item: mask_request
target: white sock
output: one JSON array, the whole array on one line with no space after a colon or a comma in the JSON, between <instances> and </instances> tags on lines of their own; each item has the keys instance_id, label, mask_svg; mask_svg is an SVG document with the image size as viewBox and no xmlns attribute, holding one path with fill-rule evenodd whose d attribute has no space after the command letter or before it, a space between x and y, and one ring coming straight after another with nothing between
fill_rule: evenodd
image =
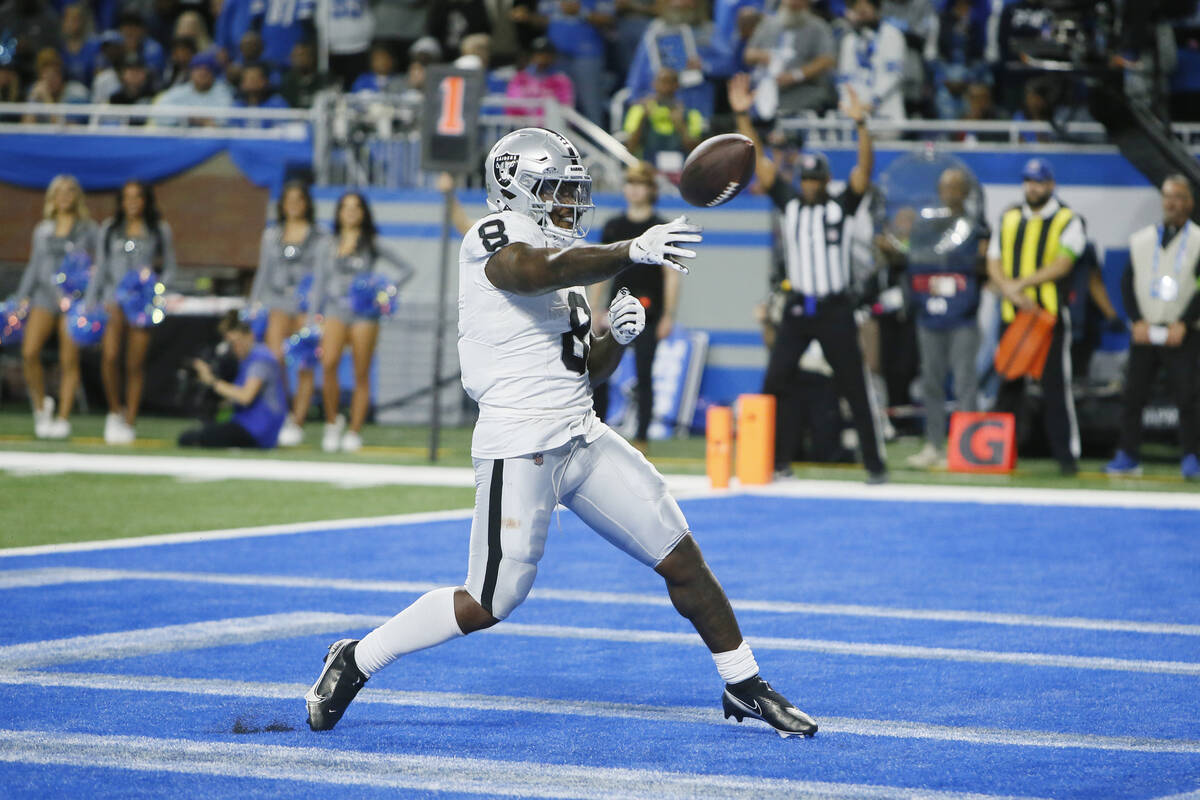
<instances>
[{"instance_id":1,"label":"white sock","mask_svg":"<svg viewBox=\"0 0 1200 800\"><path fill-rule=\"evenodd\" d=\"M431 647L463 635L454 614L454 595L459 587L445 587L428 592L420 597L404 610L365 636L355 647L354 656L359 670L368 677L389 664L400 656Z\"/></svg>"},{"instance_id":2,"label":"white sock","mask_svg":"<svg viewBox=\"0 0 1200 800\"><path fill-rule=\"evenodd\" d=\"M736 650L719 653L713 653L712 656L722 680L728 684L737 683L755 676L759 671L755 658L748 644L743 640Z\"/></svg>"}]
</instances>

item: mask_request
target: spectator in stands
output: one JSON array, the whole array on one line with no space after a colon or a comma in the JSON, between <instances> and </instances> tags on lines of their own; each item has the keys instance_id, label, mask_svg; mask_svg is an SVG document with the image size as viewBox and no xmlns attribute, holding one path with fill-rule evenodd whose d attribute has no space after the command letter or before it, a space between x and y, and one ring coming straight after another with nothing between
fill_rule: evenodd
<instances>
[{"instance_id":1,"label":"spectator in stands","mask_svg":"<svg viewBox=\"0 0 1200 800\"><path fill-rule=\"evenodd\" d=\"M374 40L386 43L391 49L401 69L408 67L405 56L415 42L425 35L427 28L427 20L430 8L433 4L427 0L371 0L371 9L375 22Z\"/></svg>"},{"instance_id":2,"label":"spectator in stands","mask_svg":"<svg viewBox=\"0 0 1200 800\"><path fill-rule=\"evenodd\" d=\"M269 69L267 65L261 62L248 62L242 66L238 89L234 104L235 107L254 109L277 108L287 108L288 104L281 95L275 92L271 85ZM240 119L233 122L236 126L251 128L269 128L274 126L276 121L261 119Z\"/></svg>"},{"instance_id":3,"label":"spectator in stands","mask_svg":"<svg viewBox=\"0 0 1200 800\"><path fill-rule=\"evenodd\" d=\"M20 76L15 63L15 59L0 57L0 103L18 103L24 100L22 90ZM20 122L20 115L0 115L0 122Z\"/></svg>"},{"instance_id":4,"label":"spectator in stands","mask_svg":"<svg viewBox=\"0 0 1200 800\"><path fill-rule=\"evenodd\" d=\"M322 393L326 422L323 433L322 450L354 452L362 447L361 430L369 410L371 366L379 331L379 319L355 314L348 295L354 278L363 272L384 274L399 287L412 278L413 270L397 249L379 240L369 205L361 194L350 192L339 198L334 215L334 240L325 257L317 263L312 293L311 308L324 316L321 363L324 375ZM339 412L340 396L338 369L347 343L352 352L354 379L349 429Z\"/></svg>"},{"instance_id":5,"label":"spectator in stands","mask_svg":"<svg viewBox=\"0 0 1200 800\"><path fill-rule=\"evenodd\" d=\"M1025 83L1023 107L1012 115L1013 120L1052 123L1055 100L1055 90L1050 81L1044 78L1036 78ZM1052 132L1027 132L1022 135L1022 140L1028 142L1049 142L1056 138Z\"/></svg>"},{"instance_id":6,"label":"spectator in stands","mask_svg":"<svg viewBox=\"0 0 1200 800\"><path fill-rule=\"evenodd\" d=\"M836 65L832 30L827 23L811 11L811 0L785 0L777 12L762 19L746 47L744 61L753 68L756 85L756 109L760 118L769 119L777 116L794 116L804 111L821 112L832 106L834 98L832 74Z\"/></svg>"},{"instance_id":7,"label":"spectator in stands","mask_svg":"<svg viewBox=\"0 0 1200 800\"><path fill-rule=\"evenodd\" d=\"M86 8L82 3L75 3L64 7L62 12L59 51L64 63L64 70L67 80L77 82L85 86L90 86L97 45L96 41L89 38L87 34L87 25Z\"/></svg>"},{"instance_id":8,"label":"spectator in stands","mask_svg":"<svg viewBox=\"0 0 1200 800\"><path fill-rule=\"evenodd\" d=\"M898 27L903 34L906 46L901 73L901 87L907 112L915 116L927 116L931 99L925 62L937 58L938 32L938 14L930 0L881 0L880 16Z\"/></svg>"},{"instance_id":9,"label":"spectator in stands","mask_svg":"<svg viewBox=\"0 0 1200 800\"><path fill-rule=\"evenodd\" d=\"M86 88L79 83L65 80L63 61L57 50L50 48L45 48L37 56L37 80L30 88L28 98L29 102L38 103L87 103L89 98ZM26 114L25 122L48 122L61 123L69 120L61 115L44 115Z\"/></svg>"},{"instance_id":10,"label":"spectator in stands","mask_svg":"<svg viewBox=\"0 0 1200 800\"><path fill-rule=\"evenodd\" d=\"M287 338L312 321L311 291L302 294L301 289L306 278L312 281L318 263L328 258L329 238L315 223L315 209L307 185L299 181L290 181L283 188L276 210L276 223L263 231L258 265L249 299L249 307L266 309L268 319L263 341L282 364L284 359L284 344ZM302 426L307 416L314 389L313 366L300 364L292 414L284 423L279 433L278 445L297 446L303 439Z\"/></svg>"},{"instance_id":11,"label":"spectator in stands","mask_svg":"<svg viewBox=\"0 0 1200 800\"><path fill-rule=\"evenodd\" d=\"M183 447L230 448L273 448L287 413L286 381L282 366L268 347L257 343L248 324L239 318L238 311L227 312L218 327L222 337L239 362L237 376L232 382L219 379L214 373L212 365L197 358L191 363L198 379L222 398L234 401L234 412L231 420L224 422L209 422L180 434L178 444Z\"/></svg>"},{"instance_id":12,"label":"spectator in stands","mask_svg":"<svg viewBox=\"0 0 1200 800\"><path fill-rule=\"evenodd\" d=\"M984 79L979 79L968 83L964 92L965 110L961 118L965 121L998 121L1003 117L994 105L991 83ZM999 143L1008 141L1008 134L1003 131L962 133L953 138L959 141L976 142L994 142Z\"/></svg>"},{"instance_id":13,"label":"spectator in stands","mask_svg":"<svg viewBox=\"0 0 1200 800\"><path fill-rule=\"evenodd\" d=\"M903 34L897 26L882 18L880 11L880 0L853 0L847 4L846 19L852 28L842 37L838 66L838 83L844 101L847 87L853 88L874 118L896 121L907 119L901 83L902 70L906 55L906 44Z\"/></svg>"},{"instance_id":14,"label":"spectator in stands","mask_svg":"<svg viewBox=\"0 0 1200 800\"><path fill-rule=\"evenodd\" d=\"M290 60L290 67L282 77L280 93L289 106L296 108L310 108L315 95L325 87L325 81L317 71L315 46L311 43L302 41L294 45Z\"/></svg>"},{"instance_id":15,"label":"spectator in stands","mask_svg":"<svg viewBox=\"0 0 1200 800\"><path fill-rule=\"evenodd\" d=\"M197 40L189 36L177 36L171 42L168 62L162 77L162 85L167 88L187 83L190 78L190 62L201 51L198 46Z\"/></svg>"},{"instance_id":16,"label":"spectator in stands","mask_svg":"<svg viewBox=\"0 0 1200 800\"><path fill-rule=\"evenodd\" d=\"M165 50L173 37L174 26L180 15L184 13L182 0L139 0L135 3L125 4L142 10L146 24L148 36L156 41ZM203 7L205 3L188 0L190 5Z\"/></svg>"},{"instance_id":17,"label":"spectator in stands","mask_svg":"<svg viewBox=\"0 0 1200 800\"><path fill-rule=\"evenodd\" d=\"M351 87L351 92L372 92L392 94L401 92L404 88L405 79L404 75L397 73L394 57L390 46L382 42L375 42L371 48L369 61L371 70L357 77Z\"/></svg>"},{"instance_id":18,"label":"spectator in stands","mask_svg":"<svg viewBox=\"0 0 1200 800\"><path fill-rule=\"evenodd\" d=\"M44 48L57 48L59 44L59 32L61 28L59 17L51 5L40 0L8 0L0 5L0 32L5 32L16 39L16 65L23 81L30 82L36 79L36 66L37 56Z\"/></svg>"},{"instance_id":19,"label":"spectator in stands","mask_svg":"<svg viewBox=\"0 0 1200 800\"><path fill-rule=\"evenodd\" d=\"M138 54L147 64L156 76L161 74L165 66L166 58L162 47L153 39L149 37L145 21L140 13L130 10L126 10L119 15L117 28L123 40L125 52Z\"/></svg>"},{"instance_id":20,"label":"spectator in stands","mask_svg":"<svg viewBox=\"0 0 1200 800\"><path fill-rule=\"evenodd\" d=\"M627 146L631 152L665 172L676 173L682 168L684 157L701 141L706 125L705 119L697 109L687 107L680 94L678 74L672 69L663 66L659 71L654 84L654 93L629 107L623 127Z\"/></svg>"},{"instance_id":21,"label":"spectator in stands","mask_svg":"<svg viewBox=\"0 0 1200 800\"><path fill-rule=\"evenodd\" d=\"M325 32L329 53L329 70L334 83L343 89L347 89L355 78L369 69L368 53L374 34L374 19L367 0L341 0L336 3L331 3Z\"/></svg>"},{"instance_id":22,"label":"spectator in stands","mask_svg":"<svg viewBox=\"0 0 1200 800\"><path fill-rule=\"evenodd\" d=\"M39 438L64 439L70 436L71 427L69 417L80 381L78 345L68 332L65 302L59 291L55 277L67 252L82 250L90 255L96 251L97 226L91 218L81 187L72 175L59 175L52 180L44 197L43 218L34 229L30 259L12 299L28 301L30 307L22 347L23 372L34 415L35 435ZM55 417L55 400L46 395L41 353L47 341L57 330L59 363L61 372L58 413Z\"/></svg>"},{"instance_id":23,"label":"spectator in stands","mask_svg":"<svg viewBox=\"0 0 1200 800\"><path fill-rule=\"evenodd\" d=\"M657 11L658 0L614 0L615 24L612 40L612 54L614 68L618 77L628 75L642 40Z\"/></svg>"},{"instance_id":24,"label":"spectator in stands","mask_svg":"<svg viewBox=\"0 0 1200 800\"><path fill-rule=\"evenodd\" d=\"M723 69L715 71L710 77L717 79L723 79L739 73L752 71L754 67L742 58L747 43L759 21L761 21L765 4L762 0L716 0L712 4L712 12L714 28L714 46L729 57ZM747 21L752 18L756 21L747 29Z\"/></svg>"},{"instance_id":25,"label":"spectator in stands","mask_svg":"<svg viewBox=\"0 0 1200 800\"><path fill-rule=\"evenodd\" d=\"M928 468L941 464L945 458L947 428L945 408L945 390L947 375L953 375L954 396L960 411L977 411L978 376L975 363L980 347L980 335L977 318L990 230L982 216L969 216L965 207L971 186L969 177L962 169L948 168L939 176L938 187L942 225L930 217L923 219L916 247L908 259L909 278L916 315L922 398L925 411L925 444L922 450L907 459L908 465L919 468ZM955 247L930 246L929 238L952 235Z\"/></svg>"},{"instance_id":26,"label":"spectator in stands","mask_svg":"<svg viewBox=\"0 0 1200 800\"><path fill-rule=\"evenodd\" d=\"M222 0L214 28L214 37L218 57L222 65L228 65L236 58L239 44L244 34L252 28L255 15L257 11L258 0Z\"/></svg>"},{"instance_id":27,"label":"spectator in stands","mask_svg":"<svg viewBox=\"0 0 1200 800\"><path fill-rule=\"evenodd\" d=\"M153 102L156 92L149 69L143 60L135 54L131 53L126 55L120 69L121 85L120 89L111 95L107 102L114 105L147 105ZM133 117L128 120L131 125L144 125L147 119L143 117Z\"/></svg>"},{"instance_id":28,"label":"spectator in stands","mask_svg":"<svg viewBox=\"0 0 1200 800\"><path fill-rule=\"evenodd\" d=\"M104 437L108 444L131 444L135 439L135 426L145 382L145 360L151 337L151 328L132 325L116 296L116 288L128 272L152 268L162 283L170 285L174 279L177 265L171 228L158 212L152 187L136 180L125 183L117 194L115 215L100 226L95 265L85 298L87 306L104 305L109 315L101 346L101 375L109 412L106 418ZM125 402L121 402L120 361L122 346L125 351Z\"/></svg>"},{"instance_id":29,"label":"spectator in stands","mask_svg":"<svg viewBox=\"0 0 1200 800\"><path fill-rule=\"evenodd\" d=\"M198 106L216 108L228 108L233 106L234 100L232 92L228 84L218 78L220 72L217 57L212 53L201 53L194 57L190 63L189 82L171 88L160 94L154 104L162 107L179 106ZM188 121L193 125L215 125L219 123L211 118L198 118ZM158 118L158 125L175 125L180 124L179 120L170 118Z\"/></svg>"},{"instance_id":30,"label":"spectator in stands","mask_svg":"<svg viewBox=\"0 0 1200 800\"><path fill-rule=\"evenodd\" d=\"M172 44L182 37L191 38L196 52L208 51L213 45L213 41L209 34L209 28L202 15L198 11L190 10L182 12L175 22L172 36L168 41Z\"/></svg>"},{"instance_id":31,"label":"spectator in stands","mask_svg":"<svg viewBox=\"0 0 1200 800\"><path fill-rule=\"evenodd\" d=\"M1200 354L1200 334L1195 327L1200 317L1200 293L1196 287L1200 274L1200 228L1190 220L1194 205L1191 184L1183 174L1172 174L1161 184L1163 221L1135 232L1130 239L1130 265L1122 280L1122 297L1133 329L1125 381L1119 450L1105 470L1114 475L1141 474L1140 455L1143 412L1159 367L1165 367L1173 389L1179 417L1179 436L1182 453L1181 472L1186 480L1200 479L1200 436L1197 429L1198 399L1200 392L1197 365Z\"/></svg>"},{"instance_id":32,"label":"spectator in stands","mask_svg":"<svg viewBox=\"0 0 1200 800\"><path fill-rule=\"evenodd\" d=\"M117 67L124 59L126 52L123 38L115 31L106 31L98 38L98 52L95 58L91 85L91 103L107 103L109 97L120 88L120 77Z\"/></svg>"},{"instance_id":33,"label":"spectator in stands","mask_svg":"<svg viewBox=\"0 0 1200 800\"><path fill-rule=\"evenodd\" d=\"M481 69L485 75L485 93L490 94L504 94L506 90L508 81L507 71L490 69L491 55L490 36L485 33L474 33L463 37L460 48L461 54L455 62L455 66L466 69Z\"/></svg>"},{"instance_id":34,"label":"spectator in stands","mask_svg":"<svg viewBox=\"0 0 1200 800\"><path fill-rule=\"evenodd\" d=\"M556 52L553 44L546 37L539 37L532 42L529 63L525 68L517 72L507 86L506 93L507 97L530 99L550 99L568 107L574 106L574 86L571 78L556 66ZM540 117L540 110L522 106L508 109L509 114L520 115L534 113Z\"/></svg>"},{"instance_id":35,"label":"spectator in stands","mask_svg":"<svg viewBox=\"0 0 1200 800\"><path fill-rule=\"evenodd\" d=\"M257 29L253 28L244 33L239 41L237 53L225 66L225 78L229 85L235 87L240 84L242 65L250 63L258 63L262 61L262 55L264 51L264 42L261 34Z\"/></svg>"},{"instance_id":36,"label":"spectator in stands","mask_svg":"<svg viewBox=\"0 0 1200 800\"><path fill-rule=\"evenodd\" d=\"M486 3L482 0L442 0L432 4L427 17L426 26L427 33L435 38L445 53L465 52L462 49L464 39L473 34L490 34L491 26Z\"/></svg>"},{"instance_id":37,"label":"spectator in stands","mask_svg":"<svg viewBox=\"0 0 1200 800\"><path fill-rule=\"evenodd\" d=\"M635 342L637 424L633 445L644 453L647 449L649 427L652 420L653 406L652 366L658 343L669 336L673 328L679 296L681 274L670 267L653 265L634 265L612 280L590 286L587 292L594 308L607 308L621 288L626 288L645 307L646 323L643 342ZM638 237L652 226L665 222L655 210L658 194L655 171L648 163L642 162L626 170L623 192L626 204L624 213L608 220L603 227L601 243L609 243ZM609 397L609 386L606 382L592 388L596 412L602 419L606 416ZM607 319L602 316L594 320L597 335L602 335L606 328Z\"/></svg>"},{"instance_id":38,"label":"spectator in stands","mask_svg":"<svg viewBox=\"0 0 1200 800\"><path fill-rule=\"evenodd\" d=\"M648 27L639 45L625 83L632 98L643 97L650 93L659 72L664 66L675 70L679 82L682 100L687 107L697 109L705 119L711 118L714 108L714 93L712 85L705 80L705 73L723 61L724 55L715 47L713 25L704 16L696 0L665 0L664 10Z\"/></svg>"},{"instance_id":39,"label":"spectator in stands","mask_svg":"<svg viewBox=\"0 0 1200 800\"><path fill-rule=\"evenodd\" d=\"M558 54L560 63L573 84L579 111L595 123L604 125L607 118L605 98L609 95L608 76L605 70L605 33L614 22L612 0L547 0L538 4L537 13L517 13L517 19L545 31L545 36Z\"/></svg>"},{"instance_id":40,"label":"spectator in stands","mask_svg":"<svg viewBox=\"0 0 1200 800\"><path fill-rule=\"evenodd\" d=\"M264 3L264 10L254 21L260 31L263 43L263 50L258 60L266 61L273 73L287 68L293 46L302 41L317 41L315 22L317 0L295 0L291 2L276 2Z\"/></svg>"}]
</instances>

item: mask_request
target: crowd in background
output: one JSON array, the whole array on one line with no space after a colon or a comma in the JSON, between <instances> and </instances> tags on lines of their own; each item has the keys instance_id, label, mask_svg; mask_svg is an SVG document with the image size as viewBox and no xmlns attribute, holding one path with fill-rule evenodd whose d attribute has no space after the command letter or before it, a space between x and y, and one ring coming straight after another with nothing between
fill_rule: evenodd
<instances>
[{"instance_id":1,"label":"crowd in background","mask_svg":"<svg viewBox=\"0 0 1200 800\"><path fill-rule=\"evenodd\" d=\"M0 5L0 101L151 103L219 107L308 107L317 91L330 86L353 92L420 92L429 63L449 63L486 72L489 93L555 98L627 139L636 153L654 163L659 152L685 152L727 107L720 84L735 73L748 72L754 76L756 116L836 115L838 95L851 85L869 102L876 119L1047 120L1070 112L1077 86L1035 74L1019 66L1015 45L1049 36L1054 17L1043 0L438 0L349 0L326 4L313 0L8 0ZM1112 44L1112 65L1125 70L1128 90L1171 106L1175 119L1193 118L1200 84L1200 14L1150 26L1140 40ZM328 71L318 70L320 43L327 49Z\"/></svg>"}]
</instances>

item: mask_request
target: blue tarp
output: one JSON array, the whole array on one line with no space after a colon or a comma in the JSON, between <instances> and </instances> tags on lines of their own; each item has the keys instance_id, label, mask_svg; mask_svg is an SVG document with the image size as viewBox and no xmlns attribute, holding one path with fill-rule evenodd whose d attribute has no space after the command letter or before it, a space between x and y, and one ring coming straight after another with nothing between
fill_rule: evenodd
<instances>
[{"instance_id":1,"label":"blue tarp","mask_svg":"<svg viewBox=\"0 0 1200 800\"><path fill-rule=\"evenodd\" d=\"M277 190L282 183L286 167L294 163L311 164L312 145L309 140L294 141L229 139L221 137L201 138L107 136L69 133L58 135L34 134L0 134L0 182L42 190L56 174L74 174L86 191L115 190L132 177L152 184L191 168L226 150L237 167L253 184Z\"/></svg>"}]
</instances>

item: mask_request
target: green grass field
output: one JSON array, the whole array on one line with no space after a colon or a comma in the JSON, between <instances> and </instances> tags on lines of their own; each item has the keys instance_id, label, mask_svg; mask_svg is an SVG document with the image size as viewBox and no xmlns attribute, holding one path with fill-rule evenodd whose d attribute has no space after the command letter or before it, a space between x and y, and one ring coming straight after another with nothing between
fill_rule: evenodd
<instances>
[{"instance_id":1,"label":"green grass field","mask_svg":"<svg viewBox=\"0 0 1200 800\"><path fill-rule=\"evenodd\" d=\"M6 471L0 479L0 547L76 541L282 523L465 508L473 502L473 491L467 488L403 487L342 488L325 483L258 481L187 481L174 478L76 473L27 476ZM919 449L917 439L906 439L887 446L894 483L1170 491L1194 491L1198 488L1181 480L1173 451L1148 449L1143 478L1114 480L1104 476L1102 460L1084 460L1078 478L1062 478L1051 460L1024 460L1012 476L977 476L905 469L904 458ZM0 413L0 470L4 469L3 450L150 455L186 457L197 452L176 447L175 438L192 422L173 418L145 418L138 423L138 442L132 447L108 447L102 440L103 416L78 414L73 420L73 438L67 442L35 441L29 414L12 410ZM309 424L304 446L276 451L208 451L205 456L417 465L429 465L429 429L422 427L368 426L363 433L367 446L355 456L322 453L318 447L319 425ZM652 443L650 458L663 473L704 473L705 440L697 437ZM438 465L470 466L470 428L452 428L441 432ZM797 464L795 473L799 479L863 480L861 467Z\"/></svg>"}]
</instances>

